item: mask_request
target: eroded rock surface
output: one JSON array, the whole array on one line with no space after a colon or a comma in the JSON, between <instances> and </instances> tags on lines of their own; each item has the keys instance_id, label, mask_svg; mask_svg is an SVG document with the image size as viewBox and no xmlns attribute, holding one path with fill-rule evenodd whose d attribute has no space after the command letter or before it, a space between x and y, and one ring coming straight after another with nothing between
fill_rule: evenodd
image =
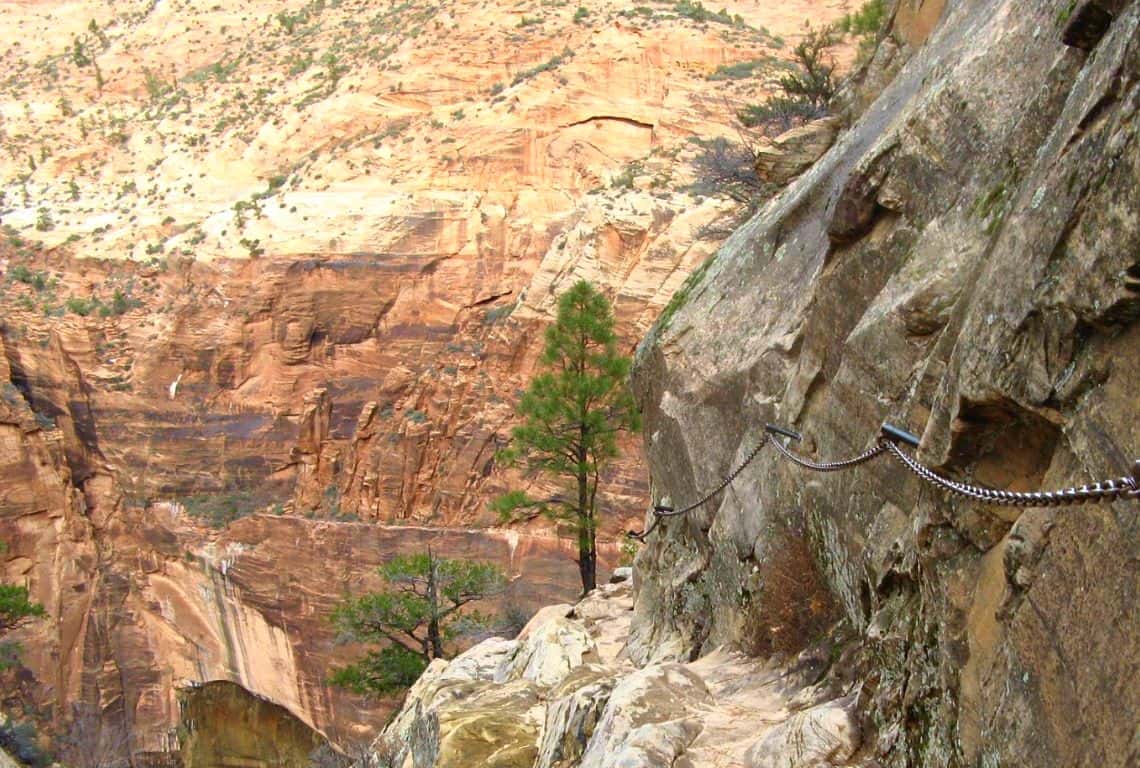
<instances>
[{"instance_id":1,"label":"eroded rock surface","mask_svg":"<svg viewBox=\"0 0 1140 768\"><path fill-rule=\"evenodd\" d=\"M556 606L537 615L519 640L489 639L449 662L435 661L411 691L400 713L374 744L376 754L397 768L453 767L471 765L472 754L500 766L635 768L722 766L726 768L779 765L841 766L862 743L859 727L852 722L854 695L836 696L842 685L816 684L826 671L799 659L787 666L754 659L723 649L692 663L665 662L636 669L624 655L573 663L570 671L552 682L525 678L512 657L515 650L525 645L542 657L565 655L559 638L572 628L601 647L606 636L628 638L633 599L630 583L625 582L600 588L575 606Z\"/></svg>"},{"instance_id":2,"label":"eroded rock surface","mask_svg":"<svg viewBox=\"0 0 1140 768\"><path fill-rule=\"evenodd\" d=\"M711 488L749 453L769 421L804 433L796 449L816 460L846 458L871 446L884 420L920 434L919 458L947 475L1014 491L1061 487L1127 474L1140 447L1135 386L1140 337L1137 245L1140 241L1140 3L1116 3L1109 23L1070 47L1061 40L1069 15L1048 4L1011 0L948 3L938 25L923 25L908 3L908 29L880 48L865 78L862 115L819 162L727 242L682 306L641 345L634 376L644 409L653 498L683 505ZM987 507L933 490L887 456L848 472L809 473L765 449L722 496L684 518L664 519L638 558L639 587L629 653L636 660L685 659L727 644L765 653L798 649L841 616L858 634L849 667L864 679L859 705L863 745L855 758L884 766L1134 764L1140 757L1132 724L1140 718L1140 694L1125 682L1140 673L1136 502L1041 510ZM752 753L761 764L787 764L790 730Z\"/></svg>"}]
</instances>

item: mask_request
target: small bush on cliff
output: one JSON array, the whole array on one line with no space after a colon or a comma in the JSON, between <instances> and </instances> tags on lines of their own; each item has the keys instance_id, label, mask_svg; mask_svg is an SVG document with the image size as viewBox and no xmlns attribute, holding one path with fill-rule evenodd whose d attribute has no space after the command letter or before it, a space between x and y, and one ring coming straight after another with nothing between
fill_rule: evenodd
<instances>
[{"instance_id":1,"label":"small bush on cliff","mask_svg":"<svg viewBox=\"0 0 1140 768\"><path fill-rule=\"evenodd\" d=\"M27 587L10 584L0 584L0 638L4 637L8 632L23 624L29 619L45 615L43 605L30 601ZM0 670L6 669L14 665L18 659L19 644L0 640ZM7 546L4 542L0 542L0 555L7 551Z\"/></svg>"},{"instance_id":2,"label":"small bush on cliff","mask_svg":"<svg viewBox=\"0 0 1140 768\"><path fill-rule=\"evenodd\" d=\"M869 0L858 10L845 15L836 23L836 30L841 33L853 35L859 42L858 58L860 62L867 60L873 54L890 18L885 0Z\"/></svg>"},{"instance_id":3,"label":"small bush on cliff","mask_svg":"<svg viewBox=\"0 0 1140 768\"><path fill-rule=\"evenodd\" d=\"M187 514L200 519L215 528L223 528L230 523L255 512L258 505L252 493L247 491L233 491L235 492L210 493L187 497L180 501Z\"/></svg>"},{"instance_id":4,"label":"small bush on cliff","mask_svg":"<svg viewBox=\"0 0 1140 768\"><path fill-rule=\"evenodd\" d=\"M597 496L602 469L618 454L616 436L621 431L638 431L641 419L626 382L632 361L618 351L612 310L607 299L587 281L579 281L559 299L557 319L546 331L546 344L540 360L541 371L535 376L517 408L524 423L513 429L511 446L499 455L507 463L518 461L533 470L567 479L573 487L568 498L533 499L521 490L512 491L493 501L492 508L506 521L527 510L569 523L578 537L578 562L584 594L596 587L596 535L598 512Z\"/></svg>"},{"instance_id":5,"label":"small bush on cliff","mask_svg":"<svg viewBox=\"0 0 1140 768\"><path fill-rule=\"evenodd\" d=\"M32 723L18 723L8 720L0 722L0 746L11 755L26 765L41 768L52 764L51 758L40 746L35 727Z\"/></svg>"},{"instance_id":6,"label":"small bush on cliff","mask_svg":"<svg viewBox=\"0 0 1140 768\"><path fill-rule=\"evenodd\" d=\"M388 694L411 686L433 658L445 658L452 640L487 625L491 619L464 606L498 594L505 590L506 580L499 568L487 563L439 558L429 549L423 554L395 557L377 570L387 583L387 589L347 599L334 611L333 618L343 641L384 644L379 650L369 651L365 657L345 667L334 669L330 677L332 683L362 694Z\"/></svg>"},{"instance_id":7,"label":"small bush on cliff","mask_svg":"<svg viewBox=\"0 0 1140 768\"><path fill-rule=\"evenodd\" d=\"M770 81L771 95L762 103L746 105L736 112L738 142L721 136L711 139L693 138L698 150L693 160L694 180L686 190L701 195L724 197L738 203L741 207L723 224L708 228L701 236L725 237L778 191L779 187L762 179L756 170L760 149L765 140L828 114L828 104L836 92L835 61L831 51L840 39L829 27L815 28L809 27L793 51L793 60L785 71ZM759 75L767 71L758 60L716 70L709 79L744 77L753 72Z\"/></svg>"}]
</instances>

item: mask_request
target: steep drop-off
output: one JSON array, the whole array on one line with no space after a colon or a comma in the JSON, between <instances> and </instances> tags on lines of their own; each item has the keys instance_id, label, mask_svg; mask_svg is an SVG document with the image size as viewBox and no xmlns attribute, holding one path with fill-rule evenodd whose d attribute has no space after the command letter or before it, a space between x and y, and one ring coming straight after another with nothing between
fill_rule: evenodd
<instances>
[{"instance_id":1,"label":"steep drop-off","mask_svg":"<svg viewBox=\"0 0 1140 768\"><path fill-rule=\"evenodd\" d=\"M723 203L687 193L694 138L731 135L728 114L764 93L765 78L712 79L723 64L774 67L802 31L803 18L834 19L842 3L805 0L770 9L739 2L715 12L689 2L631 9L585 0L583 4L307 2L1 2L0 213L4 229L0 253L0 538L9 543L1 577L28 585L51 617L23 629L25 694L59 725L74 701L94 703L116 728L129 728L135 754L168 748L177 718L175 685L226 679L286 706L310 725L341 732L378 727L385 712L325 686L327 666L354 650L334 647L325 616L346 587L365 583L379 559L436 537L447 555L489 557L534 582L519 595L523 608L576 593L567 546L548 531L430 533L416 527L493 525L484 500L521 478L495 466L494 454L509 432L515 400L531 374L556 293L579 276L596 280L614 301L621 335L630 350L689 272L716 247L702 228L726 213ZM606 539L642 510L647 491L636 441L606 483ZM218 534L199 523L253 515Z\"/></svg>"},{"instance_id":2,"label":"steep drop-off","mask_svg":"<svg viewBox=\"0 0 1140 768\"><path fill-rule=\"evenodd\" d=\"M928 485L887 454L838 473L810 472L767 447L709 505L656 522L635 562L632 618L607 605L616 587L538 617L519 642L488 641L458 661L430 669L376 749L403 768L462 765L456 746L480 733L479 748L503 766L746 766L750 768L826 766L1132 766L1140 762L1140 695L1133 683L1140 671L1139 467L1140 261L1140 2L966 0L956 3L898 3L888 36L841 100L851 122L820 162L735 234L691 280L639 348L633 380L644 409L653 501L679 507L696 500L752 455L769 421L803 433L794 450L815 462L851 457L875 445L884 420L918 433L917 458L947 477L1012 491L1060 488L1124 476L1131 498L1082 506L1032 508L987 506ZM601 624L619 627L603 654L591 645L599 636ZM456 707L456 690L471 694L477 707Z\"/></svg>"}]
</instances>

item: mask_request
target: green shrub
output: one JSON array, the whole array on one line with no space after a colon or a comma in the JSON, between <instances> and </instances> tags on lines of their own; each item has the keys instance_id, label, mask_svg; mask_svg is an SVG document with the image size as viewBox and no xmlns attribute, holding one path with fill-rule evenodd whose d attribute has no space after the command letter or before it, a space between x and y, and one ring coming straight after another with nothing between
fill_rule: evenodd
<instances>
[{"instance_id":1,"label":"green shrub","mask_svg":"<svg viewBox=\"0 0 1140 768\"><path fill-rule=\"evenodd\" d=\"M859 10L845 15L836 23L835 28L838 32L852 35L859 40L858 61L864 61L872 55L880 37L889 19L887 6L885 0L868 0Z\"/></svg>"},{"instance_id":2,"label":"green shrub","mask_svg":"<svg viewBox=\"0 0 1140 768\"><path fill-rule=\"evenodd\" d=\"M66 300L65 304L67 309L74 314L81 316L89 316L99 305L98 300L91 298L71 297Z\"/></svg>"},{"instance_id":3,"label":"green shrub","mask_svg":"<svg viewBox=\"0 0 1140 768\"><path fill-rule=\"evenodd\" d=\"M589 10L582 6L579 6L573 16L573 22L576 24L581 24L589 15Z\"/></svg>"},{"instance_id":4,"label":"green shrub","mask_svg":"<svg viewBox=\"0 0 1140 768\"><path fill-rule=\"evenodd\" d=\"M47 286L49 282L45 271L32 271L26 265L18 264L8 269L8 274L12 279L30 286L38 292L43 291Z\"/></svg>"},{"instance_id":5,"label":"green shrub","mask_svg":"<svg viewBox=\"0 0 1140 768\"><path fill-rule=\"evenodd\" d=\"M561 53L542 63L519 73L512 79L512 85L516 85L540 74L556 68L570 59L574 57L574 52L566 46Z\"/></svg>"},{"instance_id":6,"label":"green shrub","mask_svg":"<svg viewBox=\"0 0 1140 768\"><path fill-rule=\"evenodd\" d=\"M859 10L844 15L836 24L836 29L843 33L856 35L861 37L878 35L887 20L887 9L885 0L868 0Z\"/></svg>"},{"instance_id":7,"label":"green shrub","mask_svg":"<svg viewBox=\"0 0 1140 768\"><path fill-rule=\"evenodd\" d=\"M704 7L700 0L680 0L673 7L673 11L682 17L701 22L712 22L744 27L744 20L740 15L733 16L726 9L722 9L718 12L713 12Z\"/></svg>"},{"instance_id":8,"label":"green shrub","mask_svg":"<svg viewBox=\"0 0 1140 768\"><path fill-rule=\"evenodd\" d=\"M708 80L730 80L750 78L764 72L771 64L771 59L753 59L753 60L718 66L716 70L708 76Z\"/></svg>"},{"instance_id":9,"label":"green shrub","mask_svg":"<svg viewBox=\"0 0 1140 768\"><path fill-rule=\"evenodd\" d=\"M256 504L252 493L245 491L224 492L201 494L184 498L181 503L186 513L205 522L215 528L222 528L231 523L256 511Z\"/></svg>"},{"instance_id":10,"label":"green shrub","mask_svg":"<svg viewBox=\"0 0 1140 768\"><path fill-rule=\"evenodd\" d=\"M15 723L6 719L0 726L0 745L14 757L26 765L36 768L44 768L52 763L51 757L39 746L39 742L34 724L28 723Z\"/></svg>"},{"instance_id":11,"label":"green shrub","mask_svg":"<svg viewBox=\"0 0 1140 768\"><path fill-rule=\"evenodd\" d=\"M490 309L485 312L483 319L484 325L492 325L509 316L513 311L515 307L515 303L511 303L503 306Z\"/></svg>"},{"instance_id":12,"label":"green shrub","mask_svg":"<svg viewBox=\"0 0 1140 768\"><path fill-rule=\"evenodd\" d=\"M48 231L54 229L55 224L50 211L47 207L42 206L37 209L37 217L34 228L38 231Z\"/></svg>"}]
</instances>

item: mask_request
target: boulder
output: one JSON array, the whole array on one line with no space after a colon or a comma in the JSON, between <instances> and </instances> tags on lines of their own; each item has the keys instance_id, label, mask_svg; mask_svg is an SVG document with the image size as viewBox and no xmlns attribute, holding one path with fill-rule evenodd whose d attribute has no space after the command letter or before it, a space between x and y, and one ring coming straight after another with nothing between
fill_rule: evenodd
<instances>
[{"instance_id":1,"label":"boulder","mask_svg":"<svg viewBox=\"0 0 1140 768\"><path fill-rule=\"evenodd\" d=\"M787 131L760 146L756 152L756 173L762 180L775 185L785 185L816 162L833 144L839 131L839 121L833 117L825 117Z\"/></svg>"},{"instance_id":2,"label":"boulder","mask_svg":"<svg viewBox=\"0 0 1140 768\"><path fill-rule=\"evenodd\" d=\"M769 732L748 751L745 764L751 768L827 768L844 765L861 744L860 730L855 714L855 696L828 702L794 714Z\"/></svg>"}]
</instances>

